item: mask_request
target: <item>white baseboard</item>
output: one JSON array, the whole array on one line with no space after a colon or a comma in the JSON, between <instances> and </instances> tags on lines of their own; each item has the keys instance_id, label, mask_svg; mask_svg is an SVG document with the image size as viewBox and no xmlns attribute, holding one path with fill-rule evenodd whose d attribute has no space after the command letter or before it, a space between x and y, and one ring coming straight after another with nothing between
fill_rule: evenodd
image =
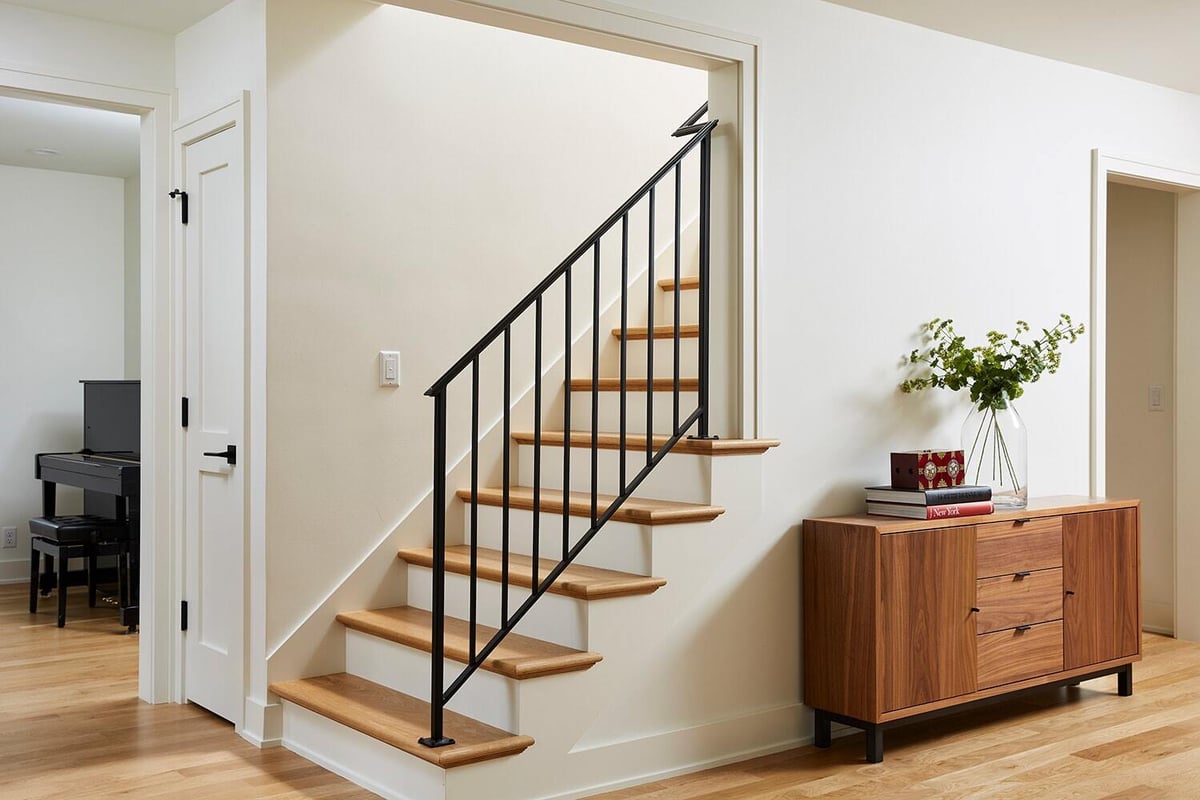
<instances>
[{"instance_id":1,"label":"white baseboard","mask_svg":"<svg viewBox=\"0 0 1200 800\"><path fill-rule=\"evenodd\" d=\"M282 744L283 726L281 703L262 703L247 696L244 705L244 723L242 729L237 732L246 740L260 748L278 747Z\"/></svg>"},{"instance_id":2,"label":"white baseboard","mask_svg":"<svg viewBox=\"0 0 1200 800\"><path fill-rule=\"evenodd\" d=\"M1170 636L1174 636L1174 606L1169 603L1143 601L1143 630L1151 632Z\"/></svg>"},{"instance_id":3,"label":"white baseboard","mask_svg":"<svg viewBox=\"0 0 1200 800\"><path fill-rule=\"evenodd\" d=\"M27 555L24 559L16 560L0 561L0 584L7 584L28 583L29 579L30 564L30 560Z\"/></svg>"}]
</instances>

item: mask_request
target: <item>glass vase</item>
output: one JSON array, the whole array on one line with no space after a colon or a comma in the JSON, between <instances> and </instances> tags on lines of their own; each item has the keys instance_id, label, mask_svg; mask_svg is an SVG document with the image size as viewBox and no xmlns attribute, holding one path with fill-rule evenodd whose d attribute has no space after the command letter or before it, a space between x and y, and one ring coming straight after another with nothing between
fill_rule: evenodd
<instances>
[{"instance_id":1,"label":"glass vase","mask_svg":"<svg viewBox=\"0 0 1200 800\"><path fill-rule=\"evenodd\" d=\"M998 510L1024 508L1028 500L1027 471L1027 429L1020 415L1006 396L972 408L962 427L962 446L966 463L965 483L992 487L992 501Z\"/></svg>"}]
</instances>

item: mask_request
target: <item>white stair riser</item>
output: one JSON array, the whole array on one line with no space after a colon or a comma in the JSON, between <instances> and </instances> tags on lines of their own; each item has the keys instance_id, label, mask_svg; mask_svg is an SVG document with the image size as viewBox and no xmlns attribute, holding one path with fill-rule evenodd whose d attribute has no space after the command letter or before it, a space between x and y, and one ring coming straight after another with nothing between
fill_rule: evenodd
<instances>
[{"instance_id":1,"label":"white stair riser","mask_svg":"<svg viewBox=\"0 0 1200 800\"><path fill-rule=\"evenodd\" d=\"M646 420L647 393L642 391L626 391L626 433L646 433ZM620 419L620 392L599 392L598 419L598 430L609 432L619 431ZM673 427L673 397L671 391L655 391L653 395L654 413L653 421L654 433L666 434ZM591 429L591 392L572 392L571 426L577 429ZM680 392L680 423L695 410L698 396L696 392Z\"/></svg>"},{"instance_id":2,"label":"white stair riser","mask_svg":"<svg viewBox=\"0 0 1200 800\"><path fill-rule=\"evenodd\" d=\"M528 612L517 627L517 633L579 649L587 650L587 602L547 592ZM500 603L501 589L499 583L481 579L478 584L477 605L477 623L500 628ZM462 619L469 619L469 576L447 573L445 614ZM408 605L431 611L432 569L410 564L408 570ZM529 598L530 590L523 587L509 586L509 615L513 613Z\"/></svg>"},{"instance_id":3,"label":"white stair riser","mask_svg":"<svg viewBox=\"0 0 1200 800\"><path fill-rule=\"evenodd\" d=\"M683 454L667 454L638 487L637 495L659 499L701 503L709 503L710 471L707 457ZM598 492L615 496L620 490L620 469L621 451L598 449L596 473ZM592 473L590 448L572 447L570 457L570 490L590 494ZM543 445L540 464L541 486L559 488L563 486L564 456L562 446L550 447ZM534 446L523 445L518 449L519 485L532 486L534 474ZM630 481L646 464L646 451L639 449L625 451L626 482Z\"/></svg>"},{"instance_id":4,"label":"white stair riser","mask_svg":"<svg viewBox=\"0 0 1200 800\"><path fill-rule=\"evenodd\" d=\"M643 377L647 375L648 351L647 340L631 340L626 343L626 375L632 377ZM674 339L654 339L654 376L659 377L671 377L674 373ZM698 338L680 338L680 377L695 377L698 373ZM620 367L620 341L614 337L607 350L601 357L601 377L618 377ZM585 358L577 356L572 368L575 377L590 377L591 362L590 351ZM667 324L670 320L656 320L656 325Z\"/></svg>"},{"instance_id":5,"label":"white stair riser","mask_svg":"<svg viewBox=\"0 0 1200 800\"><path fill-rule=\"evenodd\" d=\"M698 322L699 316L699 291L685 289L680 292L680 313L679 317L682 324L693 324ZM674 319L674 299L673 292L659 289L660 296L657 300L655 312L655 324L672 324Z\"/></svg>"},{"instance_id":6,"label":"white stair riser","mask_svg":"<svg viewBox=\"0 0 1200 800\"><path fill-rule=\"evenodd\" d=\"M445 798L446 771L378 740L305 708L285 700L283 704L283 746L325 768L390 800L441 800Z\"/></svg>"},{"instance_id":7,"label":"white stair riser","mask_svg":"<svg viewBox=\"0 0 1200 800\"><path fill-rule=\"evenodd\" d=\"M424 651L354 630L346 630L346 672L429 702L431 687L430 681L431 655ZM447 708L504 730L516 731L518 723L519 682L480 668L455 694ZM444 687L449 687L466 665L444 658ZM482 640L477 644L481 647L487 642Z\"/></svg>"},{"instance_id":8,"label":"white stair riser","mask_svg":"<svg viewBox=\"0 0 1200 800\"><path fill-rule=\"evenodd\" d=\"M652 559L651 531L650 527L626 523L610 522L604 526L580 554L575 563L617 570L642 575L651 575ZM533 512L511 508L509 522L509 551L532 556L532 532ZM542 512L540 521L539 536L539 550L541 557L557 559L562 556L562 515ZM501 549L503 536L502 509L496 507L478 506L479 545L497 550ZM570 517L569 541L572 548L590 528L590 517ZM469 512L465 519L464 541L469 543L471 537Z\"/></svg>"}]
</instances>

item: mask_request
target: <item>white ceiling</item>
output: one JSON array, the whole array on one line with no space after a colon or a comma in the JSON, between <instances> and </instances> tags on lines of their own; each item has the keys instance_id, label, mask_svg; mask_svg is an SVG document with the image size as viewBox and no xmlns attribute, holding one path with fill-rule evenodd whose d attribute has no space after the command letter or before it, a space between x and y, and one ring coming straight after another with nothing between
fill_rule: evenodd
<instances>
[{"instance_id":1,"label":"white ceiling","mask_svg":"<svg viewBox=\"0 0 1200 800\"><path fill-rule=\"evenodd\" d=\"M1190 92L1200 94L1200 0L978 0L829 0L834 3L972 39Z\"/></svg>"},{"instance_id":2,"label":"white ceiling","mask_svg":"<svg viewBox=\"0 0 1200 800\"><path fill-rule=\"evenodd\" d=\"M134 115L18 98L0 96L0 164L120 177L128 177L139 173L139 134L140 118ZM53 155L40 155L30 151L38 148L47 148L60 151Z\"/></svg>"},{"instance_id":3,"label":"white ceiling","mask_svg":"<svg viewBox=\"0 0 1200 800\"><path fill-rule=\"evenodd\" d=\"M45 11L156 31L167 34L176 34L228 4L233 0L2 0L7 3Z\"/></svg>"}]
</instances>

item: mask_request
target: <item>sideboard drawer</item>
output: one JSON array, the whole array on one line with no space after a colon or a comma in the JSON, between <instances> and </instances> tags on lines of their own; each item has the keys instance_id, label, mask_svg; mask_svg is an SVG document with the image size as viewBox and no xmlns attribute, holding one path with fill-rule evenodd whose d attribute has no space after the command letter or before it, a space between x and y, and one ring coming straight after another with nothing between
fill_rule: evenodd
<instances>
[{"instance_id":1,"label":"sideboard drawer","mask_svg":"<svg viewBox=\"0 0 1200 800\"><path fill-rule=\"evenodd\" d=\"M976 525L977 545L976 557L977 579L1026 571L1032 571L1059 567L1063 566L1062 553L1062 517L1048 517L1033 519L1023 523L1012 521Z\"/></svg>"},{"instance_id":2,"label":"sideboard drawer","mask_svg":"<svg viewBox=\"0 0 1200 800\"><path fill-rule=\"evenodd\" d=\"M978 676L978 687L982 689L1061 671L1063 667L1063 622L1055 621L1032 626L1026 629L1006 630L980 635L977 642Z\"/></svg>"},{"instance_id":3,"label":"sideboard drawer","mask_svg":"<svg viewBox=\"0 0 1200 800\"><path fill-rule=\"evenodd\" d=\"M1033 571L1028 574L1005 575L977 580L976 606L980 609L976 616L977 633L982 634L1014 627L1062 619L1063 615L1063 580L1061 568Z\"/></svg>"}]
</instances>

